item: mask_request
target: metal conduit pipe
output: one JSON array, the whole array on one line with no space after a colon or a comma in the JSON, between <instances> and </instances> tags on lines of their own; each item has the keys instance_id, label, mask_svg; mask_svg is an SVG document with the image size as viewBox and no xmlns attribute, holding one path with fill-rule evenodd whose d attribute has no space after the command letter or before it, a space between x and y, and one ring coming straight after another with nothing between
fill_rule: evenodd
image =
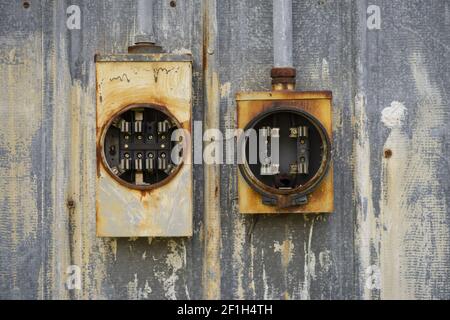
<instances>
[{"instance_id":1,"label":"metal conduit pipe","mask_svg":"<svg viewBox=\"0 0 450 320\"><path fill-rule=\"evenodd\" d=\"M153 28L153 0L137 0L137 18L136 29L135 42L136 44L141 43L155 43L154 33Z\"/></svg>"},{"instance_id":2,"label":"metal conduit pipe","mask_svg":"<svg viewBox=\"0 0 450 320\"><path fill-rule=\"evenodd\" d=\"M156 41L153 26L154 13L153 9L154 1L152 0L137 0L136 13L136 32L134 40L135 44L128 48L129 53L157 53L162 52L162 47L155 44Z\"/></svg>"},{"instance_id":3,"label":"metal conduit pipe","mask_svg":"<svg viewBox=\"0 0 450 320\"><path fill-rule=\"evenodd\" d=\"M273 0L273 43L274 65L271 71L272 85L273 90L293 90L295 87L295 81L296 71L293 67L293 59L292 55L293 49L292 0Z\"/></svg>"}]
</instances>

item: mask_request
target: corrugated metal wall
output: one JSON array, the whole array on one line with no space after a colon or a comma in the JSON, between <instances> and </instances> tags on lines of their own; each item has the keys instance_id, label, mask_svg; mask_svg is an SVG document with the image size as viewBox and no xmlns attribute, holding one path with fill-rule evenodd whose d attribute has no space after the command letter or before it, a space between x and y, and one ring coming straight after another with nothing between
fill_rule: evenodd
<instances>
[{"instance_id":1,"label":"corrugated metal wall","mask_svg":"<svg viewBox=\"0 0 450 320\"><path fill-rule=\"evenodd\" d=\"M95 53L124 53L133 40L135 25L135 1L69 1L31 0L26 10L21 1L0 1L0 298L108 299L255 298L293 299L422 298L450 298L450 263L449 98L450 2L446 0L373 0L369 1L297 0L293 2L294 28L294 62L297 69L297 88L307 90L333 90L334 119L335 213L331 215L238 216L237 212L236 167L229 165L207 168L195 165L195 194L194 237L190 239L101 239L95 237ZM206 126L234 127L236 122L234 94L238 91L269 90L272 59L272 3L264 0L226 1L177 0L175 8L161 0L156 3L155 31L159 41L168 52L192 52L194 59L194 120L206 119ZM67 268L70 264L80 266L82 273L82 290L66 290ZM81 10L81 30L68 30L66 8L77 4ZM378 5L381 10L381 29L367 29L368 5Z\"/></svg>"}]
</instances>

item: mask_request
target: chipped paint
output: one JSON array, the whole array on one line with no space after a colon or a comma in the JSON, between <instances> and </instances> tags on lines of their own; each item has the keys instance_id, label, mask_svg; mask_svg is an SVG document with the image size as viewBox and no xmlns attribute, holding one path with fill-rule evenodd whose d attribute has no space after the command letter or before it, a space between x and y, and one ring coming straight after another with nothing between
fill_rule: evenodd
<instances>
[{"instance_id":1,"label":"chipped paint","mask_svg":"<svg viewBox=\"0 0 450 320\"><path fill-rule=\"evenodd\" d=\"M230 82L225 82L227 83L223 83L220 87L220 94L221 98L225 98L230 96L231 84Z\"/></svg>"},{"instance_id":2,"label":"chipped paint","mask_svg":"<svg viewBox=\"0 0 450 320\"><path fill-rule=\"evenodd\" d=\"M392 150L392 157L383 160L382 198L380 205L382 221L382 235L380 241L381 252L382 298L391 299L395 298L414 299L434 298L436 293L431 288L437 288L445 293L446 287L441 284L441 274L449 274L450 270L447 266L450 248L446 215L448 210L447 206L441 195L445 193L438 181L439 172L438 165L442 160L439 154L430 153L430 150L442 150L442 141L432 138L432 129L446 127L443 114L445 108L438 88L430 77L424 60L420 53L416 52L410 58L412 72L419 97L417 114L410 125L413 133L410 139L405 129L406 108L402 103L394 102L382 112L382 122L391 129L383 148Z\"/></svg>"},{"instance_id":3,"label":"chipped paint","mask_svg":"<svg viewBox=\"0 0 450 320\"><path fill-rule=\"evenodd\" d=\"M403 124L405 120L406 112L406 108L403 104L403 103L397 101L393 101L390 106L391 107L387 107L382 110L381 121L389 128L394 128L401 127Z\"/></svg>"},{"instance_id":4,"label":"chipped paint","mask_svg":"<svg viewBox=\"0 0 450 320\"><path fill-rule=\"evenodd\" d=\"M373 191L372 186L370 160L371 156L368 126L368 120L366 112L366 98L363 92L359 92L354 99L354 109L355 115L353 120L356 128L355 133L356 137L354 145L354 178L356 203L356 224L357 232L355 236L359 255L358 256L361 267L359 277L361 283L365 283L366 278L365 270L370 266L378 263L378 249L373 243L378 243L377 239L379 239L378 218L376 217L372 198ZM369 300L372 296L372 291L364 286L362 296Z\"/></svg>"},{"instance_id":5,"label":"chipped paint","mask_svg":"<svg viewBox=\"0 0 450 320\"><path fill-rule=\"evenodd\" d=\"M204 190L204 239L205 243L203 267L203 298L208 299L220 299L221 295L221 271L220 258L221 236L220 201L220 169L219 165L204 165L204 177L205 181ZM212 128L219 128L220 87L219 78L217 71L217 61L215 48L217 45L217 16L212 12L216 12L216 1L202 0L203 17L203 46L202 50L204 86L205 107L204 118L204 124L205 130Z\"/></svg>"},{"instance_id":6,"label":"chipped paint","mask_svg":"<svg viewBox=\"0 0 450 320\"><path fill-rule=\"evenodd\" d=\"M179 48L174 50L173 49L172 54L179 55L192 55L192 53L190 49L186 48Z\"/></svg>"},{"instance_id":7,"label":"chipped paint","mask_svg":"<svg viewBox=\"0 0 450 320\"><path fill-rule=\"evenodd\" d=\"M247 244L246 237L246 232L245 223L243 217L238 217L233 225L234 242L232 256L233 260L233 264L236 274L237 282L236 299L245 299L245 293L244 278L245 274L244 269L245 268L244 253L245 245Z\"/></svg>"},{"instance_id":8,"label":"chipped paint","mask_svg":"<svg viewBox=\"0 0 450 320\"><path fill-rule=\"evenodd\" d=\"M331 252L330 250L324 250L319 253L319 265L322 271L326 273L327 272L329 272L331 268L333 263L332 259Z\"/></svg>"},{"instance_id":9,"label":"chipped paint","mask_svg":"<svg viewBox=\"0 0 450 320\"><path fill-rule=\"evenodd\" d=\"M0 161L0 299L113 299L284 298L337 299L420 298L446 299L450 297L448 141L448 38L449 4L441 1L380 1L384 14L382 30L374 32L366 29L366 7L363 2L331 1L321 7L314 1L294 1L295 33L294 53L299 88L333 90L333 110L335 213L327 217L282 215L261 218L254 226L254 217L239 217L237 208L236 167L226 166L210 172L198 167L194 179L195 205L193 238L186 240L163 240L156 238L98 239L95 228L95 53L124 53L134 37L135 0L122 0L106 6L104 1L79 1L80 9L84 12L82 30L68 31L65 26L65 1L33 2L29 10L5 2L0 5L1 46L0 51ZM154 2L158 21L155 27L158 43L181 59L193 58L193 107L195 120L208 120L208 125L232 128L236 125L233 91L264 91L270 88L269 72L272 62L272 4L268 1L237 2L177 1L176 10L163 1ZM66 290L66 267L75 264L82 270L82 290ZM367 267L380 271L380 289L366 289ZM133 75L117 70L111 83L131 83ZM388 148L392 153L390 157L383 156Z\"/></svg>"},{"instance_id":10,"label":"chipped paint","mask_svg":"<svg viewBox=\"0 0 450 320\"><path fill-rule=\"evenodd\" d=\"M170 252L166 258L166 265L168 269L169 274L165 274L163 278L159 278L163 283L164 292L167 299L177 299L177 291L176 284L179 277L178 273L186 264L186 252L184 246L180 246L174 241L169 241L169 248Z\"/></svg>"},{"instance_id":11,"label":"chipped paint","mask_svg":"<svg viewBox=\"0 0 450 320\"><path fill-rule=\"evenodd\" d=\"M275 241L273 246L274 250L274 252L279 252L281 255L282 264L284 268L287 268L289 263L292 259L293 255L294 244L293 244L291 239L285 239L281 244L277 241Z\"/></svg>"},{"instance_id":12,"label":"chipped paint","mask_svg":"<svg viewBox=\"0 0 450 320\"><path fill-rule=\"evenodd\" d=\"M302 300L306 300L311 298L310 293L311 283L314 279L316 277L315 273L316 261L315 254L312 250L312 242L315 219L314 216L309 225L309 230L307 239L304 243L304 272L303 270L304 276L303 282L301 285L301 291L300 296ZM305 218L305 228L307 223Z\"/></svg>"}]
</instances>

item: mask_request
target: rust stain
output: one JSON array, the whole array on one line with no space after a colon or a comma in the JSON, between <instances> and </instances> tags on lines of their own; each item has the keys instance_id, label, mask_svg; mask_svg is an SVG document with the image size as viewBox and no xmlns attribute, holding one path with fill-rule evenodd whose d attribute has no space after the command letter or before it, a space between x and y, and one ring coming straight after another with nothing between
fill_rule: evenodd
<instances>
[{"instance_id":1,"label":"rust stain","mask_svg":"<svg viewBox=\"0 0 450 320\"><path fill-rule=\"evenodd\" d=\"M384 152L384 156L385 158L389 158L392 157L393 152L392 151L391 149L385 149Z\"/></svg>"},{"instance_id":2,"label":"rust stain","mask_svg":"<svg viewBox=\"0 0 450 320\"><path fill-rule=\"evenodd\" d=\"M168 75L170 72L174 71L176 73L178 72L179 68L179 67L166 68L164 67L160 67L158 68L154 68L153 70L154 80L156 84L158 81L159 73L162 72L166 74L164 75Z\"/></svg>"}]
</instances>

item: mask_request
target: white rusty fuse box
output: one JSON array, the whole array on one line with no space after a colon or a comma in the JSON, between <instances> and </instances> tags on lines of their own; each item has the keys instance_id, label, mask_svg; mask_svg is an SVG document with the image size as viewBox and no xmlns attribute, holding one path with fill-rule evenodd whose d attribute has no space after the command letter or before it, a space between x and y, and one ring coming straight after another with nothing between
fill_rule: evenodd
<instances>
[{"instance_id":1,"label":"white rusty fuse box","mask_svg":"<svg viewBox=\"0 0 450 320\"><path fill-rule=\"evenodd\" d=\"M190 141L192 105L192 59L190 55L158 54L96 55L97 90L97 130L96 136L97 158L97 192L96 199L97 221L97 235L104 237L140 237L146 236L167 237L192 236L192 210L193 206L192 193L192 169Z\"/></svg>"}]
</instances>

